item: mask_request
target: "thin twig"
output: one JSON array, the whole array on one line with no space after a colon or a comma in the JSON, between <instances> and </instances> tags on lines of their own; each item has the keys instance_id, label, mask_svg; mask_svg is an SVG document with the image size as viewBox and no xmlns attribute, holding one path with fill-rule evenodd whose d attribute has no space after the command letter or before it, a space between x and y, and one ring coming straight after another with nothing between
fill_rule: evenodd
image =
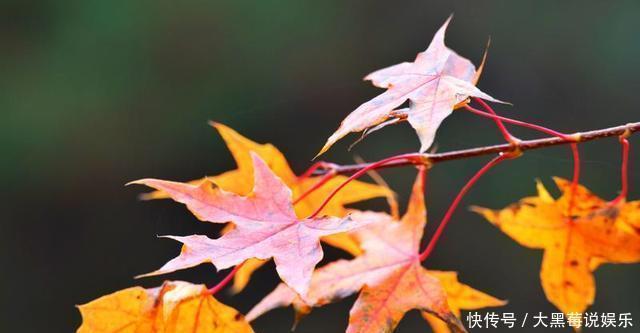
<instances>
[{"instance_id":1,"label":"thin twig","mask_svg":"<svg viewBox=\"0 0 640 333\"><path fill-rule=\"evenodd\" d=\"M433 164L446 161L462 159L492 154L513 152L518 150L522 151L533 150L551 146L563 145L578 142L584 142L609 137L614 137L622 135L626 133L630 134L640 131L640 122L635 122L624 125L578 133L568 134L566 138L555 137L520 141L516 144L508 143L453 151L441 153L429 153L421 154L421 158L416 158L409 160L400 160L392 161L377 166L377 169L422 164ZM334 165L329 169L320 168L314 171L314 175L319 175L324 174L332 170L339 174L348 174L356 172L364 168L370 167L372 163L358 163L360 164L340 165Z\"/></svg>"}]
</instances>

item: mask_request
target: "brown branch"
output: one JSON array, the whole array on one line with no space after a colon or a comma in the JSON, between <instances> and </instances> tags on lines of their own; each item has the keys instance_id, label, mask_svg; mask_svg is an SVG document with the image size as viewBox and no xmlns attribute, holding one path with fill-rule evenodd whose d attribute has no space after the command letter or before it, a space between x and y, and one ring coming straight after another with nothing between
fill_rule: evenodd
<instances>
[{"instance_id":1,"label":"brown branch","mask_svg":"<svg viewBox=\"0 0 640 333\"><path fill-rule=\"evenodd\" d=\"M583 142L590 141L602 138L618 136L628 136L635 132L640 131L640 122L602 129L576 133L568 135L572 140L555 137L520 141L515 144L508 143L453 151L449 152L428 154L428 153L422 154L422 162L418 162L418 158L411 161L405 160L392 161L377 168L383 168L396 167L421 164L433 164L446 161L462 159L485 155L520 151L521 152L552 146L568 144L576 142ZM339 165L329 163L327 167L317 169L313 175L320 175L324 174L330 170L340 174L347 174L355 172L364 168L372 163L359 163L361 164Z\"/></svg>"}]
</instances>

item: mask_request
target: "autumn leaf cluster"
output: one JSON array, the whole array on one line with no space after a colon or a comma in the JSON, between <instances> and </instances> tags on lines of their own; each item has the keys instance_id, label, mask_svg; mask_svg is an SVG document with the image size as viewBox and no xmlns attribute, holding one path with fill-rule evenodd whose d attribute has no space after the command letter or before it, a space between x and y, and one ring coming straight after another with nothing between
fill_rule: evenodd
<instances>
[{"instance_id":1,"label":"autumn leaf cluster","mask_svg":"<svg viewBox=\"0 0 640 333\"><path fill-rule=\"evenodd\" d=\"M181 281L167 281L160 287L149 289L137 287L122 290L79 306L83 321L78 333L102 332L252 332L249 322L277 307L292 306L299 321L315 308L358 294L349 314L347 333L392 332L408 310L418 310L436 333L467 332L460 319L462 311L505 305L504 301L460 282L457 272L429 269L424 264L462 197L481 175L500 162L519 156L518 139L510 134L499 117L484 101L503 103L476 87L485 61L478 68L444 44L449 18L436 33L429 47L411 62L405 62L373 72L365 78L386 91L355 109L329 138L319 155L349 133L362 131L362 137L385 126L408 120L420 140L420 153L400 155L365 166L351 176L340 175L331 163L319 163L303 174L296 175L282 153L275 146L253 142L223 124L212 123L225 142L237 164L236 169L189 182L143 179L130 183L149 186L154 191L141 195L146 200L169 198L184 205L199 221L224 225L219 236L214 238L204 235L164 236L180 243L180 253L157 270L140 276L159 275L209 263L219 270L233 269L222 282L210 288ZM584 312L594 301L596 288L593 272L604 263L635 263L640 261L640 201L626 201L626 191L612 201L600 199L578 183L579 169L576 142L560 133L547 129L546 134L555 135L572 144L576 165L573 180L554 179L562 194L554 199L539 181L536 196L525 198L501 210L473 207L475 211L521 245L545 251L540 273L543 290L550 302L565 313ZM432 165L423 153L431 146L440 123L456 109L479 112L469 105L473 99L487 108L486 115L493 118L514 149L495 158L475 175L461 191L425 248L423 236L427 221L427 209L424 195L426 174ZM213 296L233 278L233 291L239 294L250 281L253 272L272 259L281 282L245 315L217 301ZM419 166L416 178L404 215L398 216L395 195L375 173L376 184L355 179L395 159ZM382 197L390 203L390 211L362 211L349 208L350 204ZM323 244L343 250L352 257L317 267L323 258ZM409 108L399 108L408 100Z\"/></svg>"}]
</instances>

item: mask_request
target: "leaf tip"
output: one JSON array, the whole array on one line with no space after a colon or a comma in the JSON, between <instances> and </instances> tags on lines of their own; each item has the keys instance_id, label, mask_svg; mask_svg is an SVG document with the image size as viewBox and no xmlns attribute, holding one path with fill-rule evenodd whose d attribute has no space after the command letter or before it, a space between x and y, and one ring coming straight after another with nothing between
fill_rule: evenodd
<instances>
[{"instance_id":1,"label":"leaf tip","mask_svg":"<svg viewBox=\"0 0 640 333\"><path fill-rule=\"evenodd\" d=\"M564 190L570 186L571 182L571 181L564 178L563 177L553 176L552 179L556 185L557 188L564 192Z\"/></svg>"},{"instance_id":2,"label":"leaf tip","mask_svg":"<svg viewBox=\"0 0 640 333\"><path fill-rule=\"evenodd\" d=\"M473 205L468 207L469 211L482 215L486 215L490 212L492 212L492 210L484 207Z\"/></svg>"},{"instance_id":3,"label":"leaf tip","mask_svg":"<svg viewBox=\"0 0 640 333\"><path fill-rule=\"evenodd\" d=\"M156 197L155 192L150 192L148 193L142 193L137 196L137 199L141 201L148 201L156 199ZM128 184L124 186L128 186L130 184Z\"/></svg>"},{"instance_id":4,"label":"leaf tip","mask_svg":"<svg viewBox=\"0 0 640 333\"><path fill-rule=\"evenodd\" d=\"M328 141L322 148L312 159L312 161L316 160L319 157L325 153L331 146L331 145Z\"/></svg>"},{"instance_id":5,"label":"leaf tip","mask_svg":"<svg viewBox=\"0 0 640 333\"><path fill-rule=\"evenodd\" d=\"M157 179L147 178L142 178L144 179L139 179L127 182L124 186L139 185L149 186L149 182L150 183L156 180Z\"/></svg>"},{"instance_id":6,"label":"leaf tip","mask_svg":"<svg viewBox=\"0 0 640 333\"><path fill-rule=\"evenodd\" d=\"M238 294L245 288L233 284L228 290L229 294L233 296Z\"/></svg>"},{"instance_id":7,"label":"leaf tip","mask_svg":"<svg viewBox=\"0 0 640 333\"><path fill-rule=\"evenodd\" d=\"M231 129L229 127L219 122L211 120L209 120L208 123L208 125L214 128L219 131L227 129Z\"/></svg>"},{"instance_id":8,"label":"leaf tip","mask_svg":"<svg viewBox=\"0 0 640 333\"><path fill-rule=\"evenodd\" d=\"M452 12L447 18L445 22L448 23L452 20L454 16L454 12Z\"/></svg>"},{"instance_id":9,"label":"leaf tip","mask_svg":"<svg viewBox=\"0 0 640 333\"><path fill-rule=\"evenodd\" d=\"M443 34L442 37L444 37L444 31L445 33L447 29L454 16L454 15L453 11L447 18L440 28L436 34L441 33L439 34Z\"/></svg>"},{"instance_id":10,"label":"leaf tip","mask_svg":"<svg viewBox=\"0 0 640 333\"><path fill-rule=\"evenodd\" d=\"M150 273L145 273L134 276L134 279L139 279L149 277L156 275L158 275L154 273L156 272L148 272Z\"/></svg>"},{"instance_id":11,"label":"leaf tip","mask_svg":"<svg viewBox=\"0 0 640 333\"><path fill-rule=\"evenodd\" d=\"M126 183L125 184L124 186L138 185L145 184L143 183L144 179L139 179L137 180L130 181Z\"/></svg>"}]
</instances>

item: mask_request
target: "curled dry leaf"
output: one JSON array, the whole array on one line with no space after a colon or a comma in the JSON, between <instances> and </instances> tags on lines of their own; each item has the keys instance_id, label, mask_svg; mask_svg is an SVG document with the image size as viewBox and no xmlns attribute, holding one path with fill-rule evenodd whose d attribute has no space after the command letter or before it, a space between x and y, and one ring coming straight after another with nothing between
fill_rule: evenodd
<instances>
[{"instance_id":1,"label":"curled dry leaf","mask_svg":"<svg viewBox=\"0 0 640 333\"><path fill-rule=\"evenodd\" d=\"M408 121L416 131L421 143L420 153L426 151L432 144L437 130L443 120L450 115L456 106L470 97L478 97L490 101L504 103L484 93L475 86L480 73L469 60L459 55L444 44L446 30L451 18L450 17L437 32L428 48L423 52L419 53L414 61L397 64L374 72L364 78L370 80L374 86L387 89L384 93L361 105L344 119L338 129L331 135L318 155L324 154L337 140L352 132L360 132L369 129L378 130L381 124L387 125L393 123L394 113L406 114ZM408 109L395 110L408 100L410 104Z\"/></svg>"},{"instance_id":2,"label":"curled dry leaf","mask_svg":"<svg viewBox=\"0 0 640 333\"><path fill-rule=\"evenodd\" d=\"M452 282L451 272L431 272L422 267L419 258L419 248L426 220L426 210L422 191L424 179L421 175L415 183L408 210L400 221L394 221L388 214L369 212L359 212L352 215L353 220L362 220L375 221L366 227L354 232L364 250L364 254L352 260L339 260L316 270L313 274L310 291L306 297L301 297L285 285L281 284L250 311L247 317L249 321L276 307L293 305L298 313L307 313L311 307L317 307L348 296L362 290L350 313L348 332L391 332L408 310L417 309L430 313L444 321L455 332L462 332L464 328L454 313L450 310L447 300L447 292L452 291L455 297L462 294L458 288L469 288ZM501 305L500 301L487 295L477 292L485 298L474 305ZM466 308L462 296L459 300L460 308Z\"/></svg>"},{"instance_id":3,"label":"curled dry leaf","mask_svg":"<svg viewBox=\"0 0 640 333\"><path fill-rule=\"evenodd\" d=\"M319 181L321 177L312 177L302 178L295 175L282 152L270 144L259 144L241 135L232 129L220 123L210 123L222 137L236 162L237 169L201 179L190 181L189 184L198 185L208 180L214 183L223 190L240 195L247 195L253 189L253 164L249 153L253 152L262 158L273 172L293 192L293 198L299 197ZM394 195L391 191L385 187L367 183L355 180L346 185L323 209L321 215L343 217L347 215L346 205L373 198ZM296 215L300 218L308 217L330 193L348 178L339 174L330 180L320 188L298 202L294 206ZM353 255L361 254L361 249L354 238L345 233L339 233L323 237L323 241L333 246L344 250ZM234 279L233 290L237 292L241 291L249 281L252 273L265 262L257 259L249 259L238 271ZM143 195L142 199L156 199L169 198L168 193L161 191L155 191ZM233 224L224 228L225 232L232 230Z\"/></svg>"},{"instance_id":4,"label":"curled dry leaf","mask_svg":"<svg viewBox=\"0 0 640 333\"><path fill-rule=\"evenodd\" d=\"M207 293L207 288L203 285L196 285L180 281L164 282L162 287L151 289L145 289L141 287L134 287L126 289L104 296L78 307L81 313L83 321L77 332L82 333L247 333L254 332L242 315L234 309L223 304Z\"/></svg>"},{"instance_id":5,"label":"curled dry leaf","mask_svg":"<svg viewBox=\"0 0 640 333\"><path fill-rule=\"evenodd\" d=\"M184 243L181 253L158 270L147 275L163 274L198 265L205 262L211 262L219 269L225 269L239 264L250 258L267 259L274 258L276 269L282 280L303 296L307 292L313 269L323 256L319 237L352 230L367 224L367 221L354 221L349 218L328 217L309 219L299 219L294 212L290 190L269 168L257 155L252 153L254 176L254 190L246 197L222 190L209 181L205 181L198 185L152 179L143 179L132 183L141 184L163 191L176 201L185 204L190 211L202 221L217 223L233 222L235 228L217 239L211 239L203 235L179 236L165 236Z\"/></svg>"},{"instance_id":6,"label":"curled dry leaf","mask_svg":"<svg viewBox=\"0 0 640 333\"><path fill-rule=\"evenodd\" d=\"M501 210L493 210L477 207L472 208L520 244L529 248L544 249L544 255L540 275L543 288L548 300L565 313L585 311L593 302L595 295L595 283L593 272L600 263L635 263L640 261L640 232L638 228L640 217L640 201L628 202L623 201L614 205L601 199L582 186L577 186L575 193L575 206L572 210L573 216L567 215L571 193L571 184L564 179L554 178L562 194L558 199L554 199L539 181L537 185L538 195L534 197L528 197Z\"/></svg>"}]
</instances>

